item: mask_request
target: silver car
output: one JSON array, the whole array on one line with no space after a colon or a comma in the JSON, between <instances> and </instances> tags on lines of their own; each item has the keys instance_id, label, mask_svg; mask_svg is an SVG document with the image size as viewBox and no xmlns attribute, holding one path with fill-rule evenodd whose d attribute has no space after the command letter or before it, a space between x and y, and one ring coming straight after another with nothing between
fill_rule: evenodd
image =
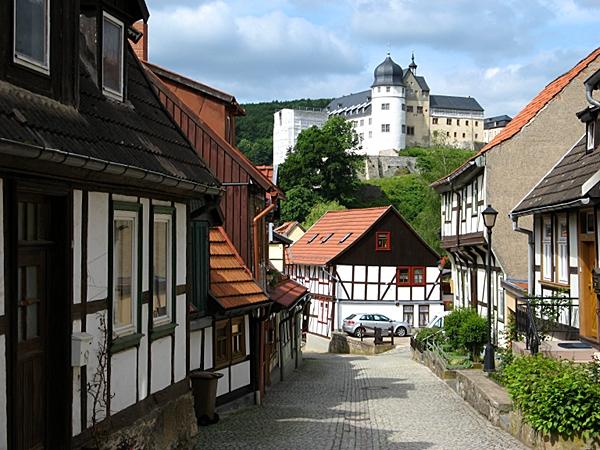
<instances>
[{"instance_id":1,"label":"silver car","mask_svg":"<svg viewBox=\"0 0 600 450\"><path fill-rule=\"evenodd\" d=\"M381 314L361 313L355 313L357 314L352 314L343 320L342 329L345 332L356 337L360 337L368 335L374 335L374 327L382 328L383 333L381 334L385 335L389 332L390 326L394 331L395 335L401 337L411 334L411 326L407 322L401 321L395 321Z\"/></svg>"}]
</instances>

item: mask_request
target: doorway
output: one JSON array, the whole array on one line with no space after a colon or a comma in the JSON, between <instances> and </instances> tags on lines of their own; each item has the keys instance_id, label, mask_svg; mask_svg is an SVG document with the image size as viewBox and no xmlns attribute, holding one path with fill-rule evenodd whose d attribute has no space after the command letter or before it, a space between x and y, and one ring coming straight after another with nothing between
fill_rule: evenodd
<instances>
[{"instance_id":1,"label":"doorway","mask_svg":"<svg viewBox=\"0 0 600 450\"><path fill-rule=\"evenodd\" d=\"M598 340L598 302L593 283L593 270L596 266L596 257L595 242L592 234L592 239L587 239L587 235L582 235L580 239L580 315L580 336L596 341Z\"/></svg>"},{"instance_id":2,"label":"doorway","mask_svg":"<svg viewBox=\"0 0 600 450\"><path fill-rule=\"evenodd\" d=\"M6 211L9 218L8 237L12 251L7 254L7 271L11 286L8 305L11 320L10 335L10 384L12 391L10 398L10 413L11 447L20 450L36 450L50 448L67 448L69 444L69 429L71 405L70 346L70 289L67 280L67 244L69 235L69 225L66 195L44 195L31 190L20 189L15 191Z\"/></svg>"}]
</instances>

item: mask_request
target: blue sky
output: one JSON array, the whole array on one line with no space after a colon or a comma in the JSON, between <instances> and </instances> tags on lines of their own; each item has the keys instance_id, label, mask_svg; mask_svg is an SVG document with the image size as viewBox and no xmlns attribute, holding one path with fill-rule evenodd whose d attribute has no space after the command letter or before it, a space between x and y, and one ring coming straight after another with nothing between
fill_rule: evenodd
<instances>
[{"instance_id":1,"label":"blue sky","mask_svg":"<svg viewBox=\"0 0 600 450\"><path fill-rule=\"evenodd\" d=\"M414 50L419 74L425 76L432 94L467 95L475 97L485 109L486 115L515 114L543 87L600 45L599 26L600 0L243 0L147 0L151 15L149 22L149 60L153 62L235 95L240 102L249 102L303 98L335 97L367 89L371 85L373 69L390 50L393 59L403 67L407 66Z\"/></svg>"}]
</instances>

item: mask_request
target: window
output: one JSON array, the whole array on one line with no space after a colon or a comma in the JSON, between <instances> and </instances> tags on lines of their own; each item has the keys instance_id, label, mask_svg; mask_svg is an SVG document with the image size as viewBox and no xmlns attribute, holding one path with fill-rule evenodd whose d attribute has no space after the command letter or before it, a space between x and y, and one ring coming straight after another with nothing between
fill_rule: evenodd
<instances>
[{"instance_id":1,"label":"window","mask_svg":"<svg viewBox=\"0 0 600 450\"><path fill-rule=\"evenodd\" d=\"M396 277L396 286L425 286L425 267L420 267L402 266L397 268Z\"/></svg>"},{"instance_id":2,"label":"window","mask_svg":"<svg viewBox=\"0 0 600 450\"><path fill-rule=\"evenodd\" d=\"M479 207L478 205L479 201L479 193L478 178L475 178L472 185L472 216L476 216L478 215Z\"/></svg>"},{"instance_id":3,"label":"window","mask_svg":"<svg viewBox=\"0 0 600 450\"><path fill-rule=\"evenodd\" d=\"M403 102L401 106L402 111L406 111L406 106Z\"/></svg>"},{"instance_id":4,"label":"window","mask_svg":"<svg viewBox=\"0 0 600 450\"><path fill-rule=\"evenodd\" d=\"M475 121L475 126L478 126L478 121Z\"/></svg>"},{"instance_id":5,"label":"window","mask_svg":"<svg viewBox=\"0 0 600 450\"><path fill-rule=\"evenodd\" d=\"M423 107L421 106L417 106L417 112L418 114L422 114L423 112Z\"/></svg>"},{"instance_id":6,"label":"window","mask_svg":"<svg viewBox=\"0 0 600 450\"><path fill-rule=\"evenodd\" d=\"M429 322L429 305L419 305L419 327L425 327Z\"/></svg>"},{"instance_id":7,"label":"window","mask_svg":"<svg viewBox=\"0 0 600 450\"><path fill-rule=\"evenodd\" d=\"M557 234L556 232L557 239L557 266L558 283L569 283L569 272L568 249L568 233L567 218L564 214L557 217Z\"/></svg>"},{"instance_id":8,"label":"window","mask_svg":"<svg viewBox=\"0 0 600 450\"><path fill-rule=\"evenodd\" d=\"M593 234L595 229L594 222L594 215L593 211L585 211L580 213L580 233L585 234Z\"/></svg>"},{"instance_id":9,"label":"window","mask_svg":"<svg viewBox=\"0 0 600 450\"><path fill-rule=\"evenodd\" d=\"M15 0L14 5L14 62L42 71L49 74L49 33L50 29L49 12L49 0Z\"/></svg>"},{"instance_id":10,"label":"window","mask_svg":"<svg viewBox=\"0 0 600 450\"><path fill-rule=\"evenodd\" d=\"M461 219L462 221L466 221L467 211L467 187L463 188L460 195L461 205Z\"/></svg>"},{"instance_id":11,"label":"window","mask_svg":"<svg viewBox=\"0 0 600 450\"><path fill-rule=\"evenodd\" d=\"M381 88L379 85L377 88L377 92L381 92Z\"/></svg>"},{"instance_id":12,"label":"window","mask_svg":"<svg viewBox=\"0 0 600 450\"><path fill-rule=\"evenodd\" d=\"M412 305L404 305L403 308L403 320L412 326L413 324L414 326L414 306Z\"/></svg>"},{"instance_id":13,"label":"window","mask_svg":"<svg viewBox=\"0 0 600 450\"><path fill-rule=\"evenodd\" d=\"M104 11L103 17L102 74L102 80L103 92L122 101L123 93L123 75L124 27L123 23Z\"/></svg>"},{"instance_id":14,"label":"window","mask_svg":"<svg viewBox=\"0 0 600 450\"><path fill-rule=\"evenodd\" d=\"M423 267L413 267L411 273L412 271L412 285L415 286L421 286L425 285L425 268Z\"/></svg>"},{"instance_id":15,"label":"window","mask_svg":"<svg viewBox=\"0 0 600 450\"><path fill-rule=\"evenodd\" d=\"M476 132L475 137L476 140L478 138L478 134Z\"/></svg>"},{"instance_id":16,"label":"window","mask_svg":"<svg viewBox=\"0 0 600 450\"><path fill-rule=\"evenodd\" d=\"M407 134L410 135L414 135L414 126L408 126L407 129Z\"/></svg>"},{"instance_id":17,"label":"window","mask_svg":"<svg viewBox=\"0 0 600 450\"><path fill-rule=\"evenodd\" d=\"M465 123L467 127L469 124L469 120L466 120Z\"/></svg>"},{"instance_id":18,"label":"window","mask_svg":"<svg viewBox=\"0 0 600 450\"><path fill-rule=\"evenodd\" d=\"M339 241L339 243L342 243L346 241L353 233L352 232L345 234Z\"/></svg>"},{"instance_id":19,"label":"window","mask_svg":"<svg viewBox=\"0 0 600 450\"><path fill-rule=\"evenodd\" d=\"M448 138L449 136L450 138L450 133L449 132L446 133Z\"/></svg>"},{"instance_id":20,"label":"window","mask_svg":"<svg viewBox=\"0 0 600 450\"><path fill-rule=\"evenodd\" d=\"M397 270L396 284L399 286L410 286L410 268L408 267L398 267Z\"/></svg>"},{"instance_id":21,"label":"window","mask_svg":"<svg viewBox=\"0 0 600 450\"><path fill-rule=\"evenodd\" d=\"M460 119L456 119L456 125L459 126L460 126Z\"/></svg>"},{"instance_id":22,"label":"window","mask_svg":"<svg viewBox=\"0 0 600 450\"><path fill-rule=\"evenodd\" d=\"M391 91L391 87L389 86L386 87L386 92L390 92Z\"/></svg>"},{"instance_id":23,"label":"window","mask_svg":"<svg viewBox=\"0 0 600 450\"><path fill-rule=\"evenodd\" d=\"M502 287L503 277L504 276L500 276L498 277L497 292L497 299L498 297L497 306L497 315L499 320L503 322L504 321L505 303L504 292L504 288Z\"/></svg>"},{"instance_id":24,"label":"window","mask_svg":"<svg viewBox=\"0 0 600 450\"><path fill-rule=\"evenodd\" d=\"M245 319L243 316L216 322L215 327L215 342L214 351L215 367L218 368L238 362L246 358Z\"/></svg>"},{"instance_id":25,"label":"window","mask_svg":"<svg viewBox=\"0 0 600 450\"><path fill-rule=\"evenodd\" d=\"M452 119L447 119L447 125L452 125Z\"/></svg>"},{"instance_id":26,"label":"window","mask_svg":"<svg viewBox=\"0 0 600 450\"><path fill-rule=\"evenodd\" d=\"M113 255L113 280L112 285L113 329L117 335L130 334L136 330L139 286L138 285L138 268L139 264L138 251L139 247L138 214L139 205L133 204L114 205L113 226L113 241L112 245Z\"/></svg>"},{"instance_id":27,"label":"window","mask_svg":"<svg viewBox=\"0 0 600 450\"><path fill-rule=\"evenodd\" d=\"M432 120L432 124L433 124L437 125L438 123L438 118L433 118Z\"/></svg>"},{"instance_id":28,"label":"window","mask_svg":"<svg viewBox=\"0 0 600 450\"><path fill-rule=\"evenodd\" d=\"M368 124L371 125L372 125L372 118L369 118L368 120Z\"/></svg>"},{"instance_id":29,"label":"window","mask_svg":"<svg viewBox=\"0 0 600 450\"><path fill-rule=\"evenodd\" d=\"M542 232L543 254L543 279L552 281L552 225L552 221L550 216L544 216L542 220Z\"/></svg>"},{"instance_id":30,"label":"window","mask_svg":"<svg viewBox=\"0 0 600 450\"><path fill-rule=\"evenodd\" d=\"M311 243L318 237L319 233L317 233L313 235L307 242L309 244Z\"/></svg>"},{"instance_id":31,"label":"window","mask_svg":"<svg viewBox=\"0 0 600 450\"><path fill-rule=\"evenodd\" d=\"M462 133L462 138L465 138L466 136L466 134L464 133Z\"/></svg>"},{"instance_id":32,"label":"window","mask_svg":"<svg viewBox=\"0 0 600 450\"><path fill-rule=\"evenodd\" d=\"M388 103L382 103L381 105L381 109L384 110L389 110L390 108L390 104Z\"/></svg>"},{"instance_id":33,"label":"window","mask_svg":"<svg viewBox=\"0 0 600 450\"><path fill-rule=\"evenodd\" d=\"M379 231L381 232L376 232L376 250L379 251L387 251L391 250L391 233L387 231Z\"/></svg>"},{"instance_id":34,"label":"window","mask_svg":"<svg viewBox=\"0 0 600 450\"><path fill-rule=\"evenodd\" d=\"M401 127L402 134L405 134L406 132L406 125L403 124Z\"/></svg>"},{"instance_id":35,"label":"window","mask_svg":"<svg viewBox=\"0 0 600 450\"><path fill-rule=\"evenodd\" d=\"M384 132L390 132L390 124L382 124L381 127L381 131Z\"/></svg>"},{"instance_id":36,"label":"window","mask_svg":"<svg viewBox=\"0 0 600 450\"><path fill-rule=\"evenodd\" d=\"M327 242L333 235L333 233L329 233L327 234L321 238L320 243L322 244Z\"/></svg>"},{"instance_id":37,"label":"window","mask_svg":"<svg viewBox=\"0 0 600 450\"><path fill-rule=\"evenodd\" d=\"M410 113L412 113L414 111L414 107L411 105L407 105L406 107L406 111Z\"/></svg>"},{"instance_id":38,"label":"window","mask_svg":"<svg viewBox=\"0 0 600 450\"><path fill-rule=\"evenodd\" d=\"M360 121L360 125L361 127L364 126L364 119L361 119Z\"/></svg>"},{"instance_id":39,"label":"window","mask_svg":"<svg viewBox=\"0 0 600 450\"><path fill-rule=\"evenodd\" d=\"M174 290L175 286L174 283L173 244L174 240L173 225L173 215L174 211L171 207L162 211L156 206L153 227L153 261L152 272L153 276L152 289L152 295L153 301L152 306L154 324L171 322L172 318Z\"/></svg>"},{"instance_id":40,"label":"window","mask_svg":"<svg viewBox=\"0 0 600 450\"><path fill-rule=\"evenodd\" d=\"M454 132L454 138L458 137L457 136L457 132Z\"/></svg>"},{"instance_id":41,"label":"window","mask_svg":"<svg viewBox=\"0 0 600 450\"><path fill-rule=\"evenodd\" d=\"M369 131L368 133L368 137L371 138L372 138L372 131Z\"/></svg>"},{"instance_id":42,"label":"window","mask_svg":"<svg viewBox=\"0 0 600 450\"><path fill-rule=\"evenodd\" d=\"M595 146L595 121L591 121L586 124L587 143L587 151L589 152L593 150Z\"/></svg>"}]
</instances>

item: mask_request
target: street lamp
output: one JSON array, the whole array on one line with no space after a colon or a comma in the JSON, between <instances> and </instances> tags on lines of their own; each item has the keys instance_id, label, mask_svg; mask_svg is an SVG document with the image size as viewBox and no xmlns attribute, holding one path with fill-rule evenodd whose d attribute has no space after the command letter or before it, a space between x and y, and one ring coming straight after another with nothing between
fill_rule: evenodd
<instances>
[{"instance_id":1,"label":"street lamp","mask_svg":"<svg viewBox=\"0 0 600 450\"><path fill-rule=\"evenodd\" d=\"M485 348L484 361L484 372L491 372L495 371L495 363L494 348L492 342L492 304L491 279L491 260L492 248L491 244L492 240L492 229L494 226L498 212L488 204L487 208L482 213L484 224L487 230L487 262L486 266L487 288L487 305L488 327L488 334L487 343Z\"/></svg>"}]
</instances>

